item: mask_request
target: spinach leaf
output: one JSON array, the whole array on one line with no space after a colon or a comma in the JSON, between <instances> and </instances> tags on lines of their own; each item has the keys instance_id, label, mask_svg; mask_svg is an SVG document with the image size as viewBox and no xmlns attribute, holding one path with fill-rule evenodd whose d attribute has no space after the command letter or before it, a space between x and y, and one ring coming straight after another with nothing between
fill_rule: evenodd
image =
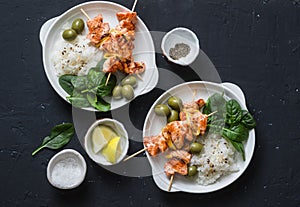
<instances>
[{"instance_id":1,"label":"spinach leaf","mask_svg":"<svg viewBox=\"0 0 300 207\"><path fill-rule=\"evenodd\" d=\"M111 75L109 80L106 86L105 85L106 82L108 77L108 74L106 74L102 80L100 85L99 86L97 90L97 95L101 97L107 96L112 94L112 90L113 90L116 84L117 80L116 76L112 74Z\"/></svg>"},{"instance_id":2,"label":"spinach leaf","mask_svg":"<svg viewBox=\"0 0 300 207\"><path fill-rule=\"evenodd\" d=\"M247 128L250 130L256 127L256 122L253 117L250 113L250 112L243 110L243 115L241 119L241 123Z\"/></svg>"},{"instance_id":3,"label":"spinach leaf","mask_svg":"<svg viewBox=\"0 0 300 207\"><path fill-rule=\"evenodd\" d=\"M205 114L209 114L213 111L211 111L209 106L208 103L208 101L204 106L202 110L202 113Z\"/></svg>"},{"instance_id":4,"label":"spinach leaf","mask_svg":"<svg viewBox=\"0 0 300 207\"><path fill-rule=\"evenodd\" d=\"M226 123L230 125L230 126L234 125L239 124L240 121L242 117L242 112L240 104L236 101L236 100L232 99L226 102Z\"/></svg>"},{"instance_id":5,"label":"spinach leaf","mask_svg":"<svg viewBox=\"0 0 300 207\"><path fill-rule=\"evenodd\" d=\"M93 68L89 70L87 77L87 87L88 89L92 89L99 86L103 80L105 74L96 70L96 69Z\"/></svg>"},{"instance_id":6,"label":"spinach leaf","mask_svg":"<svg viewBox=\"0 0 300 207\"><path fill-rule=\"evenodd\" d=\"M105 100L98 96L97 97L97 104L96 102L97 106L95 108L99 110L104 112L109 111L111 107L110 103L106 102Z\"/></svg>"},{"instance_id":7,"label":"spinach leaf","mask_svg":"<svg viewBox=\"0 0 300 207\"><path fill-rule=\"evenodd\" d=\"M233 126L228 129L229 128L224 128L223 127L222 136L226 137L226 138L236 142L241 142L247 140L248 136L249 136L249 132L247 128L246 128L241 124Z\"/></svg>"},{"instance_id":8,"label":"spinach leaf","mask_svg":"<svg viewBox=\"0 0 300 207\"><path fill-rule=\"evenodd\" d=\"M232 140L229 140L230 142L237 151L242 154L243 161L245 161L245 153L243 143L239 142L236 142Z\"/></svg>"},{"instance_id":9,"label":"spinach leaf","mask_svg":"<svg viewBox=\"0 0 300 207\"><path fill-rule=\"evenodd\" d=\"M85 95L80 93L76 90L74 90L72 96L67 97L67 99L72 105L73 106L77 108L81 108L90 106L90 105Z\"/></svg>"},{"instance_id":10,"label":"spinach leaf","mask_svg":"<svg viewBox=\"0 0 300 207\"><path fill-rule=\"evenodd\" d=\"M86 89L87 85L87 77L85 76L77 76L77 78L73 78L71 81L71 82L73 86L77 91L81 91Z\"/></svg>"},{"instance_id":11,"label":"spinach leaf","mask_svg":"<svg viewBox=\"0 0 300 207\"><path fill-rule=\"evenodd\" d=\"M225 120L221 118L219 118L215 116L213 116L209 117L210 121L209 119L208 130L209 132L222 135L222 131L225 126Z\"/></svg>"},{"instance_id":12,"label":"spinach leaf","mask_svg":"<svg viewBox=\"0 0 300 207\"><path fill-rule=\"evenodd\" d=\"M108 77L108 74L102 72L103 64L105 60L101 60L95 67L91 68L86 76L63 75L59 78L59 82L62 88L70 95L67 99L71 104L75 107L81 108L91 106L101 111L110 111L110 104L103 100L103 97L111 95L113 89L117 83L117 79L115 75L111 74L110 78L108 81L107 85L105 85Z\"/></svg>"},{"instance_id":13,"label":"spinach leaf","mask_svg":"<svg viewBox=\"0 0 300 207\"><path fill-rule=\"evenodd\" d=\"M74 88L73 83L72 85L72 80L77 78L77 76L72 75L68 75L67 73L67 75L63 75L59 77L59 83L62 88L70 95L72 95Z\"/></svg>"},{"instance_id":14,"label":"spinach leaf","mask_svg":"<svg viewBox=\"0 0 300 207\"><path fill-rule=\"evenodd\" d=\"M57 149L61 148L67 144L71 139L73 136L75 132L75 130L73 124L69 123L65 123L56 126L52 129L50 135L45 137L42 143L32 154L32 156L33 156L42 149L44 148Z\"/></svg>"},{"instance_id":15,"label":"spinach leaf","mask_svg":"<svg viewBox=\"0 0 300 207\"><path fill-rule=\"evenodd\" d=\"M226 101L223 96L217 93L214 93L213 95L209 97L205 106L202 112L205 114L207 114L211 113L215 111L217 111L217 113L213 116L224 117L226 110Z\"/></svg>"},{"instance_id":16,"label":"spinach leaf","mask_svg":"<svg viewBox=\"0 0 300 207\"><path fill-rule=\"evenodd\" d=\"M100 97L93 93L87 93L87 99L88 101L92 106L100 111L101 111L105 112L110 110L110 104L105 101Z\"/></svg>"}]
</instances>

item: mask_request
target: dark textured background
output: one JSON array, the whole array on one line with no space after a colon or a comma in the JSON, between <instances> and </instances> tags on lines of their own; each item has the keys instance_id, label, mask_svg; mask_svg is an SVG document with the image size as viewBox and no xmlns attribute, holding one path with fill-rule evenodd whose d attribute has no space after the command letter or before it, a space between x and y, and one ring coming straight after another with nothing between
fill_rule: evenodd
<instances>
[{"instance_id":1,"label":"dark textured background","mask_svg":"<svg viewBox=\"0 0 300 207\"><path fill-rule=\"evenodd\" d=\"M59 97L51 87L44 73L42 62L42 50L38 36L41 25L47 20L82 2L78 0L40 0L6 1L0 0L1 30L0 58L1 56L0 83L0 124L1 130L0 163L1 169L0 206L185 206L300 206L300 167L299 163L300 151L300 11L299 0L177 0L139 0L136 9L150 30L166 32L177 26L185 26L195 31L200 39L202 48L215 65L223 81L236 82L245 92L249 110L254 114L258 124L256 131L257 142L253 159L245 173L233 184L219 191L207 194L167 193L158 189L151 177L141 178L130 178L115 175L96 165L88 159L76 137L66 146L80 151L86 159L88 166L87 176L83 184L76 189L69 191L58 190L49 185L45 174L48 161L57 152L45 149L35 157L31 157L31 152L40 144L41 140L53 126L64 121L72 121L71 106ZM159 54L156 59L158 67L173 69ZM124 0L115 2L131 7L132 1Z\"/></svg>"}]
</instances>

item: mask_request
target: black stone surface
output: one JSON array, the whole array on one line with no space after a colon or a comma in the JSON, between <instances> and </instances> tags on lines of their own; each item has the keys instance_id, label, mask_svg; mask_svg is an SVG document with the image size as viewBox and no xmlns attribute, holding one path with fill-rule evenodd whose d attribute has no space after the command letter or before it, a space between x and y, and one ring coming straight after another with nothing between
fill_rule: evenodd
<instances>
[{"instance_id":1,"label":"black stone surface","mask_svg":"<svg viewBox=\"0 0 300 207\"><path fill-rule=\"evenodd\" d=\"M48 82L43 69L41 45L39 41L39 29L45 21L84 1L74 0L64 0L6 1L0 0L1 47L0 52L1 61L0 78L0 127L1 131L0 162L1 169L0 206L193 206L300 206L300 167L299 163L300 151L300 11L299 0L255 0L251 1L213 0L161 0L153 1L139 0L136 9L150 30L166 32L175 27L182 26L192 29L200 39L202 49L213 62L223 81L233 82L239 85L245 93L248 107L257 120L255 152L251 163L243 175L231 185L217 192L205 194L167 193L158 189L151 177L135 178L115 175L93 163L87 156L76 137L65 147L79 150L87 160L88 170L84 183L74 190L66 191L56 189L49 184L46 177L46 169L48 161L58 151L44 150L32 158L31 153L40 143L54 125L64 122L72 122L72 107L59 97ZM168 63L161 55L157 55L157 66L173 71L178 67ZM132 1L114 1L131 8ZM132 143L131 151L142 146L138 143ZM153 93L147 100L151 102L158 93ZM179 73L189 80L194 76Z\"/></svg>"}]
</instances>

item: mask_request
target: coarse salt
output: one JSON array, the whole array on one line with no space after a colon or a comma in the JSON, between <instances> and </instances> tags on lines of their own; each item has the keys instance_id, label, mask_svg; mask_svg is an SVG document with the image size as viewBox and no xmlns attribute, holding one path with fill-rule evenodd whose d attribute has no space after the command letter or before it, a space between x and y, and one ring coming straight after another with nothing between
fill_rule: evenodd
<instances>
[{"instance_id":1,"label":"coarse salt","mask_svg":"<svg viewBox=\"0 0 300 207\"><path fill-rule=\"evenodd\" d=\"M54 165L51 176L52 181L54 185L60 188L69 188L77 184L78 184L83 173L83 171L82 167L75 158L70 157L59 161Z\"/></svg>"}]
</instances>

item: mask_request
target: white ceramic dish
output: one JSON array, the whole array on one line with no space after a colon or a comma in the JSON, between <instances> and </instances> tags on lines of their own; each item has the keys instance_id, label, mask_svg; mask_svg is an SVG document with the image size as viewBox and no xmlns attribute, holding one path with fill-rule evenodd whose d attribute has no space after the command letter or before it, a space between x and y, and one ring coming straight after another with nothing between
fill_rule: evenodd
<instances>
[{"instance_id":1,"label":"white ceramic dish","mask_svg":"<svg viewBox=\"0 0 300 207\"><path fill-rule=\"evenodd\" d=\"M126 11L130 10L125 7L115 3L104 1L91 1L76 6L70 9L61 15L53 18L44 23L40 31L40 39L43 49L43 63L45 72L50 83L56 92L65 100L68 95L61 87L58 82L58 78L53 70L52 62L50 57L55 48L55 43L58 38L62 38L61 35L63 31L61 26L66 24L71 25L71 22L76 18L82 18L83 20L87 20L80 10L82 7L91 18L101 13L103 15L104 21L109 23L111 28L115 27L119 23L116 17L116 13L120 11ZM158 72L155 60L155 51L152 38L148 29L141 19L139 17L136 27L136 38L134 42L135 48L133 52L134 59L137 61L143 61L146 65L146 70L142 75L143 81L139 81L138 85L135 89L135 97L146 93L152 90L156 85L158 81ZM118 108L129 102L126 98L118 100L111 100L111 110ZM91 107L84 109L92 111L98 111L95 109ZM84 33L86 35L86 28Z\"/></svg>"},{"instance_id":2,"label":"white ceramic dish","mask_svg":"<svg viewBox=\"0 0 300 207\"><path fill-rule=\"evenodd\" d=\"M170 31L163 37L161 45L161 50L162 48L163 53L167 58L170 61L180 65L186 66L192 63L197 57L199 53L199 41L195 33L190 30L186 28L180 27L179 27ZM186 44L190 46L190 51L188 55L177 60L174 60L174 59L170 57L169 52L171 48L174 48L177 43L182 43Z\"/></svg>"},{"instance_id":3,"label":"white ceramic dish","mask_svg":"<svg viewBox=\"0 0 300 207\"><path fill-rule=\"evenodd\" d=\"M90 158L95 162L100 165L114 165L120 162L126 156L128 149L129 145L129 141L127 132L123 125L118 121L113 119L105 118L106 119L101 119L96 121L91 125L86 134L84 140L84 146L87 153ZM94 128L99 125L105 125L110 127L115 130L116 133L121 137L120 141L120 145L122 150L121 154L117 161L113 164L107 161L104 156L100 153L95 154L92 149L92 144L91 135L94 129Z\"/></svg>"},{"instance_id":4,"label":"white ceramic dish","mask_svg":"<svg viewBox=\"0 0 300 207\"><path fill-rule=\"evenodd\" d=\"M243 92L237 85L230 83L224 83L220 84L201 81L197 81L193 82L189 82L178 85L172 88L161 95L153 105L149 111L146 118L143 130L143 137L160 134L162 127L166 125L166 118L157 116L154 111L155 106L160 103L165 103L169 97L173 95L181 98L185 102L190 102L193 98L193 93L196 89L196 95L195 100L201 98L207 100L208 97L214 93L224 93L226 99L237 99L243 109L247 109ZM246 161L242 161L241 156L238 156L237 165L239 171L222 177L213 184L206 186L200 185L181 175L175 175L171 191L172 192L180 191L192 193L206 193L215 191L223 188L229 185L241 176L241 174L245 171L251 160L254 151L255 141L255 130L250 130L249 137L245 145L245 149ZM155 182L160 189L167 191L170 182L168 177L164 173L164 169L163 169L166 159L161 156L153 157L146 153L152 168L153 177Z\"/></svg>"},{"instance_id":5,"label":"white ceramic dish","mask_svg":"<svg viewBox=\"0 0 300 207\"><path fill-rule=\"evenodd\" d=\"M85 177L87 169L86 163L82 155L78 152L72 149L65 149L54 155L50 160L47 167L47 178L50 183L55 187L62 189L72 189L80 185L83 181ZM73 176L72 174L66 175L61 174L62 178L57 178L58 174L54 175L54 169L59 162L65 162L63 167L66 167L66 165L71 165L68 167L70 167L75 163L76 163L76 167L77 173L72 179L73 179L72 183L70 180L70 185L64 185L61 183L57 182L56 178L57 179L61 180L65 178L67 175L68 179ZM71 158L74 163L69 163L66 161L70 160Z\"/></svg>"}]
</instances>

